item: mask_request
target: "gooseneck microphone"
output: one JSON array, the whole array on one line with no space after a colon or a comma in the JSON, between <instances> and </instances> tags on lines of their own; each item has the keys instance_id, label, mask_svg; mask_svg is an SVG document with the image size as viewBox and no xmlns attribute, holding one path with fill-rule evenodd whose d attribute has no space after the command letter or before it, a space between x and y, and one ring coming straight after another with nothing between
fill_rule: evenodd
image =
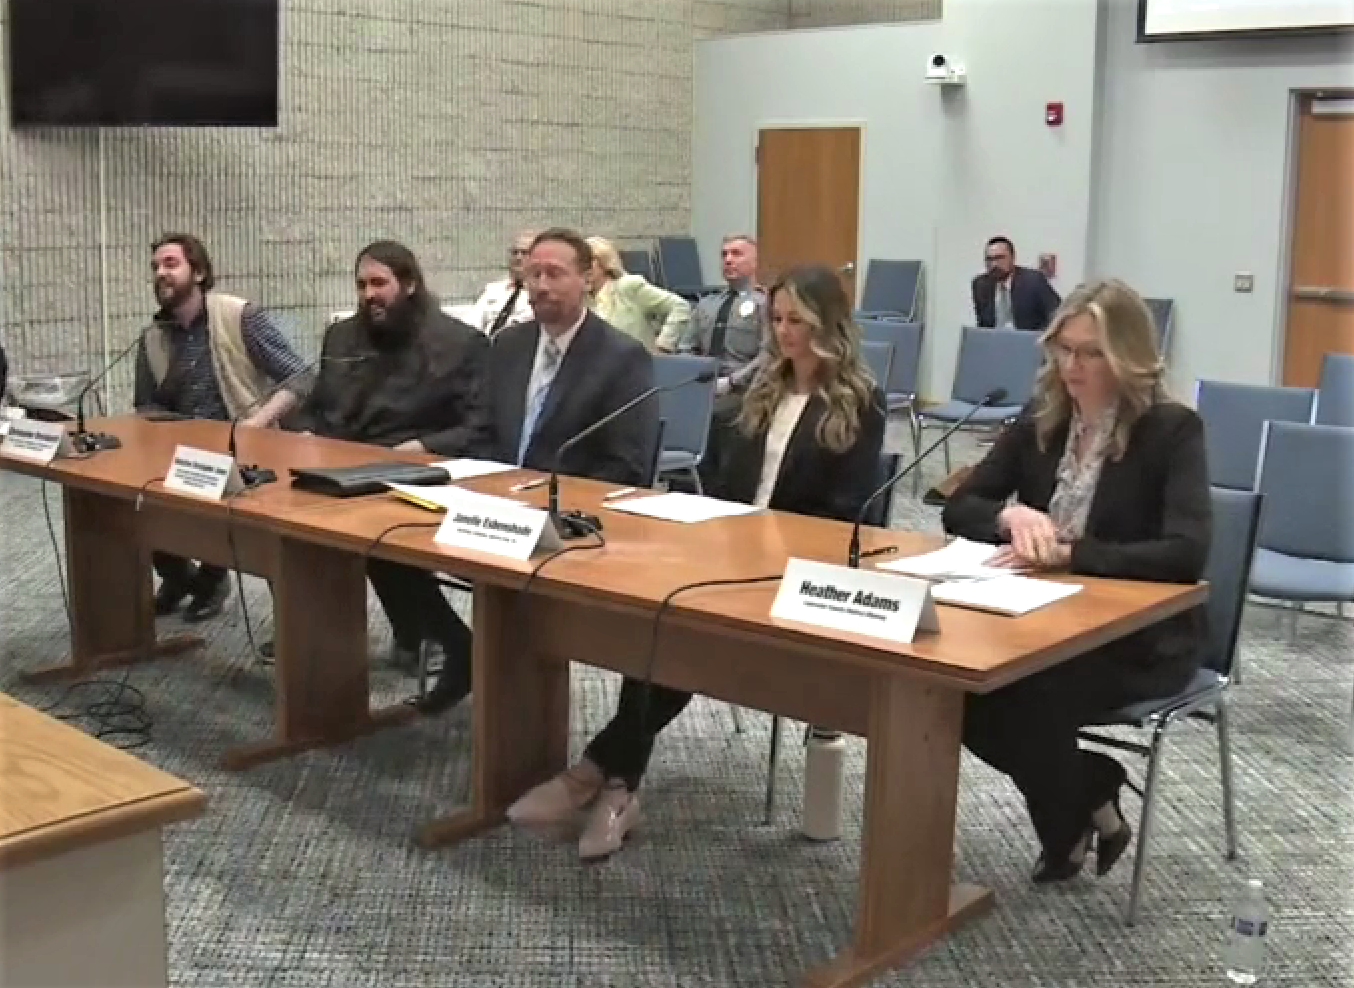
<instances>
[{"instance_id":1,"label":"gooseneck microphone","mask_svg":"<svg viewBox=\"0 0 1354 988\"><path fill-rule=\"evenodd\" d=\"M600 530L600 523L595 518L582 516L579 512L561 512L559 506L559 472L566 453L579 443L653 397L660 394L678 390L694 384L707 384L715 380L715 371L706 370L689 378L672 384L655 386L643 392L579 432L561 444L556 454L549 479L548 498L548 512L562 538L568 539L582 537Z\"/></svg>"},{"instance_id":2,"label":"gooseneck microphone","mask_svg":"<svg viewBox=\"0 0 1354 988\"><path fill-rule=\"evenodd\" d=\"M233 460L237 460L237 428L242 419L272 398L277 393L323 364L348 364L361 363L371 358L369 354L344 357L327 357L321 355L275 384L246 406L231 419L228 440L228 453ZM252 487L276 481L276 473L271 469L254 465L237 464L244 487Z\"/></svg>"},{"instance_id":3,"label":"gooseneck microphone","mask_svg":"<svg viewBox=\"0 0 1354 988\"><path fill-rule=\"evenodd\" d=\"M94 377L82 388L77 397L77 405L76 428L71 437L72 444L77 453L90 454L95 452L120 448L122 444L118 437L106 433L88 432L86 428L85 399L88 393L131 353L138 347L144 336L144 330Z\"/></svg>"},{"instance_id":4,"label":"gooseneck microphone","mask_svg":"<svg viewBox=\"0 0 1354 988\"><path fill-rule=\"evenodd\" d=\"M970 410L954 423L934 442L874 491L861 507L854 522L848 550L848 567L859 568L860 558L860 529L864 518L872 504L913 471L924 460L974 417L980 409L998 404L1006 398L1007 392L1004 388L995 388L987 393Z\"/></svg>"}]
</instances>

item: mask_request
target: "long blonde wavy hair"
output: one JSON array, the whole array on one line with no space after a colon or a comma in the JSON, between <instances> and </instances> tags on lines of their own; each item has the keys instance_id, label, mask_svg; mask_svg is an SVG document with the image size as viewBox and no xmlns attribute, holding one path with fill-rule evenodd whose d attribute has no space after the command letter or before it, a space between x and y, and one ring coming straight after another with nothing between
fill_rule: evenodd
<instances>
[{"instance_id":1,"label":"long blonde wavy hair","mask_svg":"<svg viewBox=\"0 0 1354 988\"><path fill-rule=\"evenodd\" d=\"M823 265L795 267L781 276L768 293L766 309L769 360L758 373L746 395L738 423L746 434L753 435L768 429L778 406L796 388L792 362L782 352L770 324L777 298L784 294L809 330L812 349L821 361L816 391L828 405L817 426L816 441L833 452L841 453L853 445L861 429L862 413L872 399L874 383L862 361L859 328L851 318L851 303L836 273Z\"/></svg>"},{"instance_id":2,"label":"long blonde wavy hair","mask_svg":"<svg viewBox=\"0 0 1354 988\"><path fill-rule=\"evenodd\" d=\"M1039 447L1046 450L1051 436L1072 418L1072 402L1060 374L1056 350L1063 326L1071 319L1087 314L1095 323L1105 359L1119 390L1118 416L1108 452L1115 461L1123 455L1135 423L1155 404L1170 399L1164 383L1165 366L1158 349L1156 328L1152 314L1139 294L1119 279L1101 279L1080 285L1063 301L1040 340L1046 354L1035 388L1034 419Z\"/></svg>"}]
</instances>

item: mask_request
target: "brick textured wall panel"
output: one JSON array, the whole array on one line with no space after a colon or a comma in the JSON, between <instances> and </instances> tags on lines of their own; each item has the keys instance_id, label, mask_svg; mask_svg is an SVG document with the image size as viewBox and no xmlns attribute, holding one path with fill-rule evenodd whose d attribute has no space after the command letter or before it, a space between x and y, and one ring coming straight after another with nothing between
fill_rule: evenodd
<instances>
[{"instance_id":1,"label":"brick textured wall panel","mask_svg":"<svg viewBox=\"0 0 1354 988\"><path fill-rule=\"evenodd\" d=\"M803 28L926 20L940 20L942 13L942 0L791 0L790 11L791 28Z\"/></svg>"}]
</instances>

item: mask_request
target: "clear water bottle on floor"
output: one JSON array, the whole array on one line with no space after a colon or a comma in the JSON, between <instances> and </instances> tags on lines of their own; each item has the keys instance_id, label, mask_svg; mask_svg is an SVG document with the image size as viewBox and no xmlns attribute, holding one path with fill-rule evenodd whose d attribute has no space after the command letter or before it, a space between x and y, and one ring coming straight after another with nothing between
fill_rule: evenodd
<instances>
[{"instance_id":1,"label":"clear water bottle on floor","mask_svg":"<svg viewBox=\"0 0 1354 988\"><path fill-rule=\"evenodd\" d=\"M1230 983L1240 985L1254 985L1259 980L1263 968L1266 938L1268 933L1269 911L1264 895L1263 882L1253 879L1248 882L1248 886L1234 908L1231 922L1230 937L1224 960L1225 972Z\"/></svg>"}]
</instances>

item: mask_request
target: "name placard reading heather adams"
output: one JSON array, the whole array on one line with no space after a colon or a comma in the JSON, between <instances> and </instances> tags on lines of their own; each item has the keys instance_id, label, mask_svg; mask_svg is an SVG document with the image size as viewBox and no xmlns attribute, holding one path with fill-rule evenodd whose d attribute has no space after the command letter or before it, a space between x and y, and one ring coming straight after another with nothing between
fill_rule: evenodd
<instances>
[{"instance_id":1,"label":"name placard reading heather adams","mask_svg":"<svg viewBox=\"0 0 1354 988\"><path fill-rule=\"evenodd\" d=\"M844 631L892 641L911 642L917 630L939 631L939 623L928 581L881 572L793 558L788 563L771 611L771 617L839 631Z\"/></svg>"},{"instance_id":2,"label":"name placard reading heather adams","mask_svg":"<svg viewBox=\"0 0 1354 988\"><path fill-rule=\"evenodd\" d=\"M447 516L435 534L435 541L448 546L469 549L526 561L536 552L553 551L561 546L561 541L548 513L542 510L523 506L507 499L457 489L451 497L446 497Z\"/></svg>"},{"instance_id":3,"label":"name placard reading heather adams","mask_svg":"<svg viewBox=\"0 0 1354 988\"><path fill-rule=\"evenodd\" d=\"M21 419L7 423L9 427L0 446L0 453L13 457L43 464L47 464L59 457L72 456L74 451L64 424L47 422L30 419Z\"/></svg>"},{"instance_id":4,"label":"name placard reading heather adams","mask_svg":"<svg viewBox=\"0 0 1354 988\"><path fill-rule=\"evenodd\" d=\"M233 457L226 454L202 450L181 445L176 448L163 485L166 489L189 495L217 501L227 494L234 494L244 487Z\"/></svg>"}]
</instances>

